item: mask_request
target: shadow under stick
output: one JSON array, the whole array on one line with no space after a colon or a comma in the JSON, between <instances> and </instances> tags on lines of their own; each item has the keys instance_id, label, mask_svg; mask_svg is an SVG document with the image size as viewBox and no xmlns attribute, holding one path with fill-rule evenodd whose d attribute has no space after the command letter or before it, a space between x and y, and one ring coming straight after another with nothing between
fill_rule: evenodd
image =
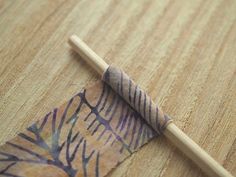
<instances>
[{"instance_id":1,"label":"shadow under stick","mask_svg":"<svg viewBox=\"0 0 236 177\"><path fill-rule=\"evenodd\" d=\"M76 52L93 68L101 75L103 80L109 85L125 100L138 112L142 115L142 116L157 133L163 134L176 146L191 159L208 175L214 177L232 177L232 175L221 165L216 161L206 152L190 138L174 124L172 120L158 108L158 107L144 91L136 84L120 69L109 65L86 45L86 44L75 35L74 35L69 38L69 43Z\"/></svg>"}]
</instances>

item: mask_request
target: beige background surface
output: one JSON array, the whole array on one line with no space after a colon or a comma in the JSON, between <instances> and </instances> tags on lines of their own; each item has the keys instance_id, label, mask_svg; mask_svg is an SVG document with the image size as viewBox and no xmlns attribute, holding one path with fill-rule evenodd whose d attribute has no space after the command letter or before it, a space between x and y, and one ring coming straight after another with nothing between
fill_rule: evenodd
<instances>
[{"instance_id":1,"label":"beige background surface","mask_svg":"<svg viewBox=\"0 0 236 177\"><path fill-rule=\"evenodd\" d=\"M98 75L75 54L70 49L67 43L68 37L74 33L83 39L97 53L109 63L122 67L135 81L141 85L162 108L166 112L173 118L177 125L234 175L236 175L236 46L236 0L207 0L181 1L169 0L109 1L105 0L93 1L61 0L50 1L42 0L23 0L19 1L9 0L0 0L0 143L2 144L37 119L41 117L54 107L58 106L75 94L83 87L93 81L99 79ZM152 141L110 173L109 177L152 177L160 176L164 177L173 176L177 177L190 176L194 177L204 176L199 169L168 141L163 136Z\"/></svg>"}]
</instances>

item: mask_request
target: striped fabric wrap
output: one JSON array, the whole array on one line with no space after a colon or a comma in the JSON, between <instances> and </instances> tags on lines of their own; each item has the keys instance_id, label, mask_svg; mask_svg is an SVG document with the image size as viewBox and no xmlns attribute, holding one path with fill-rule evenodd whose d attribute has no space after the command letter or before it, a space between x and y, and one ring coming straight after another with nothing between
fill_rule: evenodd
<instances>
[{"instance_id":1,"label":"striped fabric wrap","mask_svg":"<svg viewBox=\"0 0 236 177\"><path fill-rule=\"evenodd\" d=\"M161 109L158 108L158 107L146 93L146 92L141 89L125 72L118 68L111 66L109 66L107 70L103 73L102 80L106 83L111 86L111 88L121 96L124 100L130 104L132 108L136 110L147 122L158 133L161 134L167 125L171 120L169 116L163 113Z\"/></svg>"}]
</instances>

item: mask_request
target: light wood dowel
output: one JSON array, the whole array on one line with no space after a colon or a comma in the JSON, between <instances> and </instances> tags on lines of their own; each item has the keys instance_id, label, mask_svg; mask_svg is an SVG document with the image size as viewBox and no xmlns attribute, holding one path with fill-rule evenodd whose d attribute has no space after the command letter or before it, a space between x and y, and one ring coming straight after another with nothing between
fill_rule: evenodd
<instances>
[{"instance_id":1,"label":"light wood dowel","mask_svg":"<svg viewBox=\"0 0 236 177\"><path fill-rule=\"evenodd\" d=\"M217 177L233 177L225 168L216 161L206 152L190 138L182 131L172 122L170 123L169 123L164 131L164 135L177 147L185 154L197 164L208 176ZM109 65L101 58L94 52L81 40L75 35L74 35L69 38L69 43L75 51L79 53L82 58L101 75L105 72Z\"/></svg>"},{"instance_id":2,"label":"light wood dowel","mask_svg":"<svg viewBox=\"0 0 236 177\"><path fill-rule=\"evenodd\" d=\"M217 177L233 177L226 169L215 160L205 151L189 137L172 122L166 128L164 132L164 135L177 147L200 167L208 176Z\"/></svg>"},{"instance_id":3,"label":"light wood dowel","mask_svg":"<svg viewBox=\"0 0 236 177\"><path fill-rule=\"evenodd\" d=\"M71 46L83 59L84 60L95 70L101 75L105 72L109 65L101 58L92 50L78 37L76 35L72 35L69 39L69 41L68 41Z\"/></svg>"}]
</instances>

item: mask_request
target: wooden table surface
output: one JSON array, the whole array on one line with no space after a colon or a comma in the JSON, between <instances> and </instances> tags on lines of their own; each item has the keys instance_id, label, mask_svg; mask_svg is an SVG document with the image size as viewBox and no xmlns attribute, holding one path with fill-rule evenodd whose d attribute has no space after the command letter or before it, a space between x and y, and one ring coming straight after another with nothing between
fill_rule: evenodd
<instances>
[{"instance_id":1,"label":"wooden table surface","mask_svg":"<svg viewBox=\"0 0 236 177\"><path fill-rule=\"evenodd\" d=\"M161 106L164 111L172 117L177 125L235 176L236 174L236 19L236 0L200 0L188 1L162 0L108 1L104 0L94 1L60 0L51 1L41 0L23 0L19 1L9 0L0 0L0 143L2 144L14 136L25 127L41 117L55 107L66 101L83 87L91 82L101 78L71 50L67 43L68 37L72 34L76 34L81 38L97 53L109 63L122 67ZM109 174L110 177L160 177L205 176L198 167L189 160L164 137L160 137L151 141Z\"/></svg>"}]
</instances>

